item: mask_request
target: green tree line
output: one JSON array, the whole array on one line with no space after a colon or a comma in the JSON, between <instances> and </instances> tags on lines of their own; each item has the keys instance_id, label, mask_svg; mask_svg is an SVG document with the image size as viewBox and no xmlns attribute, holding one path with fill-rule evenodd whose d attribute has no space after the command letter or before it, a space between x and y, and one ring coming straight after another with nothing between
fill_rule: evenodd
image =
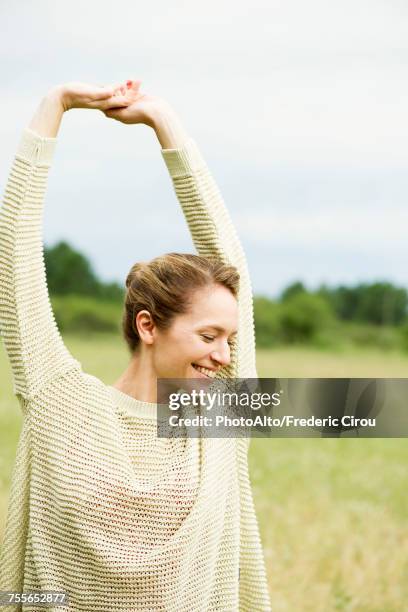
<instances>
[{"instance_id":1,"label":"green tree line","mask_svg":"<svg viewBox=\"0 0 408 612\"><path fill-rule=\"evenodd\" d=\"M282 344L307 343L321 346L338 344L346 340L354 344L377 345L385 347L408 347L408 294L406 289L385 281L344 286L329 287L325 284L312 291L307 289L300 280L287 286L276 299L263 296L254 296L254 311L258 345L267 347ZM47 280L55 315L61 331L119 331L124 294L124 288L115 282L105 283L98 278L87 257L63 240L51 247L46 247L44 252Z\"/></svg>"}]
</instances>

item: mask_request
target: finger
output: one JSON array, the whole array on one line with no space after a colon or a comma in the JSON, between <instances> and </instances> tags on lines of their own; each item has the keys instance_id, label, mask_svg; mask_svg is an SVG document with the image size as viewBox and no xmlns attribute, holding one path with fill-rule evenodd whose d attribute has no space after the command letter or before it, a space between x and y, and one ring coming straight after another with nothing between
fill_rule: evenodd
<instances>
[{"instance_id":1,"label":"finger","mask_svg":"<svg viewBox=\"0 0 408 612\"><path fill-rule=\"evenodd\" d=\"M132 89L135 91L136 91L140 88L141 82L141 81L136 79L134 80L128 80L126 83L126 85L128 89Z\"/></svg>"},{"instance_id":2,"label":"finger","mask_svg":"<svg viewBox=\"0 0 408 612\"><path fill-rule=\"evenodd\" d=\"M93 98L96 100L101 100L109 98L113 96L114 94L112 87L108 86L104 87L96 88L93 94Z\"/></svg>"},{"instance_id":3,"label":"finger","mask_svg":"<svg viewBox=\"0 0 408 612\"><path fill-rule=\"evenodd\" d=\"M104 111L106 118L108 118L120 121L120 115L118 115L113 111Z\"/></svg>"},{"instance_id":4,"label":"finger","mask_svg":"<svg viewBox=\"0 0 408 612\"><path fill-rule=\"evenodd\" d=\"M106 109L113 108L118 108L125 107L129 106L130 102L126 96L122 96L121 94L116 95L118 96L113 96L104 102L103 103Z\"/></svg>"},{"instance_id":5,"label":"finger","mask_svg":"<svg viewBox=\"0 0 408 612\"><path fill-rule=\"evenodd\" d=\"M108 99L102 102L104 105L106 102L106 108L110 106L114 107L123 106L127 106L132 102L127 93L124 96L121 91L121 87L113 92L113 95Z\"/></svg>"},{"instance_id":6,"label":"finger","mask_svg":"<svg viewBox=\"0 0 408 612\"><path fill-rule=\"evenodd\" d=\"M103 110L103 111L105 115L106 116L110 118L119 118L123 115L123 111L126 109L120 108L110 108Z\"/></svg>"},{"instance_id":7,"label":"finger","mask_svg":"<svg viewBox=\"0 0 408 612\"><path fill-rule=\"evenodd\" d=\"M126 108L130 103L122 96L113 96L109 98L101 100L89 100L87 107L104 111L104 110Z\"/></svg>"},{"instance_id":8,"label":"finger","mask_svg":"<svg viewBox=\"0 0 408 612\"><path fill-rule=\"evenodd\" d=\"M127 90L125 85L122 81L121 83L117 83L114 88L115 93L118 95L125 95Z\"/></svg>"},{"instance_id":9,"label":"finger","mask_svg":"<svg viewBox=\"0 0 408 612\"><path fill-rule=\"evenodd\" d=\"M126 106L114 106L112 103L101 109L104 113L119 114L126 110Z\"/></svg>"},{"instance_id":10,"label":"finger","mask_svg":"<svg viewBox=\"0 0 408 612\"><path fill-rule=\"evenodd\" d=\"M114 95L122 95L121 88L123 84L121 83L116 83L112 85L112 90L113 88Z\"/></svg>"}]
</instances>

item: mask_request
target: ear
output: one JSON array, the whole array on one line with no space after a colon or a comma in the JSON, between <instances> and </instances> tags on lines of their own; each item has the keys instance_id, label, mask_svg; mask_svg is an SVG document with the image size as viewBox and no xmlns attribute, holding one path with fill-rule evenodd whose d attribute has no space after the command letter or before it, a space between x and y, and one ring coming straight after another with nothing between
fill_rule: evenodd
<instances>
[{"instance_id":1,"label":"ear","mask_svg":"<svg viewBox=\"0 0 408 612\"><path fill-rule=\"evenodd\" d=\"M150 313L146 310L142 310L137 313L135 320L135 327L137 328L139 336L142 342L149 345L153 344L154 340L154 334L156 326Z\"/></svg>"}]
</instances>

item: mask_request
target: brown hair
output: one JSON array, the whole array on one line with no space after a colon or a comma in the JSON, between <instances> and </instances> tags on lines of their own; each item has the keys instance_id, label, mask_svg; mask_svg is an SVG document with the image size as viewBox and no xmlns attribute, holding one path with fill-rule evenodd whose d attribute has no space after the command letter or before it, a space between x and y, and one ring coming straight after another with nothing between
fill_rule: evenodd
<instances>
[{"instance_id":1,"label":"brown hair","mask_svg":"<svg viewBox=\"0 0 408 612\"><path fill-rule=\"evenodd\" d=\"M142 310L147 310L151 315L154 322L160 330L167 329L176 315L187 313L189 307L192 293L196 290L214 284L219 284L229 289L234 296L238 296L239 274L236 268L217 259L190 254L169 253L153 259L149 262L143 262L134 264L128 274L126 280L125 308L122 321L123 335L132 353L139 347L140 339L135 322L137 313Z\"/></svg>"}]
</instances>

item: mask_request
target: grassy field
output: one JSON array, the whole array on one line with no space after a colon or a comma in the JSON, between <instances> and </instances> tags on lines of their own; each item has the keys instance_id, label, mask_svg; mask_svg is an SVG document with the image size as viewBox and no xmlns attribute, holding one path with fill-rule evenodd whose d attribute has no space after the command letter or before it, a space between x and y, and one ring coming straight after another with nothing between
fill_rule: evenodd
<instances>
[{"instance_id":1,"label":"grassy field","mask_svg":"<svg viewBox=\"0 0 408 612\"><path fill-rule=\"evenodd\" d=\"M408 471L408 442L404 439L253 439L249 457L254 496L264 549L274 612L329 612L333 611L384 612L400 612L408 609ZM392 351L361 351L325 352L303 348L290 348L271 351L260 351L258 355L258 374L263 377L406 377L408 370L408 357ZM0 538L3 529L13 461L21 422L18 405L12 394L10 372L4 350L0 347ZM66 343L88 372L111 384L126 365L127 355L122 341L112 336L96 336L91 338L66 337Z\"/></svg>"}]
</instances>

